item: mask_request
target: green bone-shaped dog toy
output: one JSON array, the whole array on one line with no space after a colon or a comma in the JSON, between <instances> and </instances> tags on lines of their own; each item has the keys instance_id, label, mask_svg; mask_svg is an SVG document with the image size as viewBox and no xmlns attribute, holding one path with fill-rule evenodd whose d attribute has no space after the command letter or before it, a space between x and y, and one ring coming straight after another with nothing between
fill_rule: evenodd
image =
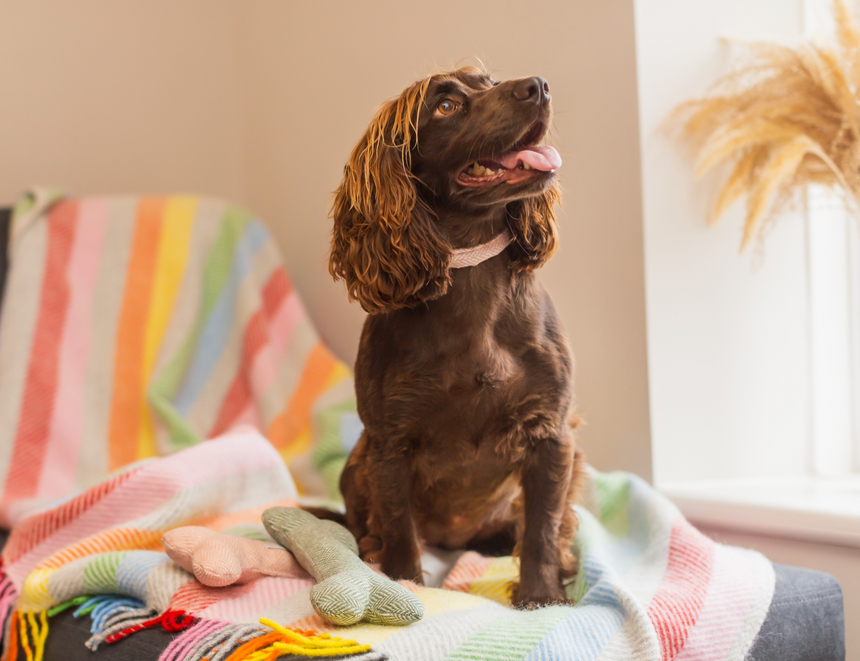
<instances>
[{"instance_id":1,"label":"green bone-shaped dog toy","mask_svg":"<svg viewBox=\"0 0 860 661\"><path fill-rule=\"evenodd\" d=\"M332 521L321 520L303 510L286 507L274 507L265 511L262 516L263 523L273 539L292 552L297 560L318 582L310 591L310 600L317 613L334 624L351 625L363 620L374 624L395 625L408 625L421 619L424 614L423 605L417 596L401 585L373 571L360 560L355 539L345 528Z\"/></svg>"}]
</instances>

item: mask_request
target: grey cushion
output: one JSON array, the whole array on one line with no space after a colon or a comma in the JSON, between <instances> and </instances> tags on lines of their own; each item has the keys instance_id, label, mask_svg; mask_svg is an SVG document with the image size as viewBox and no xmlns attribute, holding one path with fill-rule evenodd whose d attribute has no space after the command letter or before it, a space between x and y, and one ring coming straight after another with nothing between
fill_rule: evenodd
<instances>
[{"instance_id":1,"label":"grey cushion","mask_svg":"<svg viewBox=\"0 0 860 661\"><path fill-rule=\"evenodd\" d=\"M835 578L826 573L782 565L774 564L776 579L774 596L763 626L747 657L748 661L844 661L846 653L842 590Z\"/></svg>"}]
</instances>

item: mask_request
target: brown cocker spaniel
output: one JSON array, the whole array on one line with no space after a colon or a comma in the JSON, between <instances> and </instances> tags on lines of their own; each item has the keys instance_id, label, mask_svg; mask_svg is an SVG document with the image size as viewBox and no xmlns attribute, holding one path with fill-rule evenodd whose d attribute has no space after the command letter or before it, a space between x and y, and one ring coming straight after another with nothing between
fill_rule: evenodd
<instances>
[{"instance_id":1,"label":"brown cocker spaniel","mask_svg":"<svg viewBox=\"0 0 860 661\"><path fill-rule=\"evenodd\" d=\"M573 360L554 305L533 273L556 251L557 239L554 208L559 199L555 170L562 162L553 147L539 146L551 121L551 105L548 82L536 77L497 83L481 70L467 68L425 78L382 107L351 155L333 204L334 228L329 268L367 312L355 369L358 412L366 428L340 479L350 528L358 540L364 558L381 563L382 570L392 577L421 581L420 544L519 554L521 571L511 597L516 605L544 604L565 599L563 583L576 570L571 545L578 524L571 506L585 462L575 445L572 384Z\"/></svg>"}]
</instances>

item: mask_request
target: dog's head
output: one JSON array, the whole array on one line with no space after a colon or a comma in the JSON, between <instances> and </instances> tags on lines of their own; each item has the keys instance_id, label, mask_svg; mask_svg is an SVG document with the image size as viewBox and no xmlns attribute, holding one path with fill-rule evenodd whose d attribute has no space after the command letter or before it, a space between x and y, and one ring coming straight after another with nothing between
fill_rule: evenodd
<instances>
[{"instance_id":1,"label":"dog's head","mask_svg":"<svg viewBox=\"0 0 860 661\"><path fill-rule=\"evenodd\" d=\"M437 209L457 209L457 218L487 218L491 209L504 207L516 240L509 246L515 271L536 269L551 256L557 245L554 208L559 198L555 170L561 162L554 148L540 145L552 119L548 82L536 77L496 83L482 70L469 68L427 77L381 107L351 155L333 202L334 229L330 262L331 275L346 281L349 296L370 313L386 312L437 298L446 292L451 280L449 264L453 249L438 225Z\"/></svg>"}]
</instances>

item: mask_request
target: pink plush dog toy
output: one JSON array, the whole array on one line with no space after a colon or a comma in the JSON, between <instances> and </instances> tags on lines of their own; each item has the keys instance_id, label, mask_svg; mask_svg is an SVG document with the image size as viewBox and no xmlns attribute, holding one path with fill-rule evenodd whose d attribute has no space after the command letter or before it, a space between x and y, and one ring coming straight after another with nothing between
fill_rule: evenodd
<instances>
[{"instance_id":1,"label":"pink plush dog toy","mask_svg":"<svg viewBox=\"0 0 860 661\"><path fill-rule=\"evenodd\" d=\"M202 584L213 587L220 587L240 583L245 583L264 576L295 578L305 578L309 577L290 552L275 543L269 543L228 534L218 533L205 527L188 526L170 530L162 536L162 541L166 554L175 562L188 571L192 572Z\"/></svg>"}]
</instances>

